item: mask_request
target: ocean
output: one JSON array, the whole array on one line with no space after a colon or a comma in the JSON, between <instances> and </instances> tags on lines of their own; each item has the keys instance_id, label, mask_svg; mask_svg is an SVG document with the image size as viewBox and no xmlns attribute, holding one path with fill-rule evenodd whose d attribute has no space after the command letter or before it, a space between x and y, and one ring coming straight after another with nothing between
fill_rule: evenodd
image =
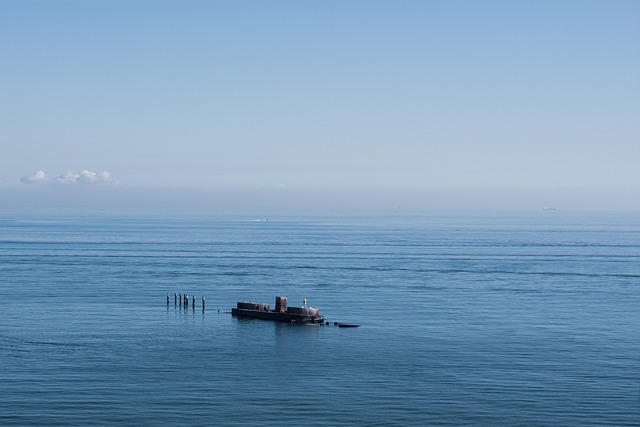
<instances>
[{"instance_id":1,"label":"ocean","mask_svg":"<svg viewBox=\"0 0 640 427\"><path fill-rule=\"evenodd\" d=\"M0 214L0 359L2 366L0 393L0 426L167 425L281 426L286 425L378 426L448 425L531 426L640 426L640 215L580 213L553 211L488 214L405 213L400 211L387 214L280 214L265 219L242 215L187 216L82 214ZM331 322L329 326L285 324L231 317L230 308L243 299L274 304L276 294L288 297L290 305L302 305L304 298ZM175 293L196 295L196 307L173 304ZM357 323L360 328L337 328L332 322Z\"/></svg>"}]
</instances>

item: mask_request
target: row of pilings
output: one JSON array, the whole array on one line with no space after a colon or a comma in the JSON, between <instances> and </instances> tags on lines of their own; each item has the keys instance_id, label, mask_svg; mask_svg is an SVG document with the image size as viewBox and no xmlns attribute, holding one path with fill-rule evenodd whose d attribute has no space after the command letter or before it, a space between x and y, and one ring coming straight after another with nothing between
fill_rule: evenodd
<instances>
[{"instance_id":1,"label":"row of pilings","mask_svg":"<svg viewBox=\"0 0 640 427\"><path fill-rule=\"evenodd\" d=\"M196 296L194 295L191 296L191 304L190 302L190 298L188 294L174 293L174 307L184 308L188 310L190 303L193 310L197 309L196 308ZM201 306L203 312L205 309L205 298L203 295L201 298ZM166 295L166 302L168 308L170 305L170 297L168 293Z\"/></svg>"}]
</instances>

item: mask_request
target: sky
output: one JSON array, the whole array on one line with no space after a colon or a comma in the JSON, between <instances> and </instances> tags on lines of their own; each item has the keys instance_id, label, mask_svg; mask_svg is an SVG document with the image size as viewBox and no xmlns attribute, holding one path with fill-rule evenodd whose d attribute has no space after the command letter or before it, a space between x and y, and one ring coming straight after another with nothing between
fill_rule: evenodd
<instances>
[{"instance_id":1,"label":"sky","mask_svg":"<svg viewBox=\"0 0 640 427\"><path fill-rule=\"evenodd\" d=\"M640 210L640 2L619 0L455 1L299 0L243 1L0 0L0 201L0 209L16 205L33 206L62 197L86 201L93 197L108 204L120 197L121 204L165 194L167 204L192 194L194 200L210 194L223 204L239 197L279 201L275 205L316 208L319 198L326 207L373 207L538 208L550 204L557 208Z\"/></svg>"}]
</instances>

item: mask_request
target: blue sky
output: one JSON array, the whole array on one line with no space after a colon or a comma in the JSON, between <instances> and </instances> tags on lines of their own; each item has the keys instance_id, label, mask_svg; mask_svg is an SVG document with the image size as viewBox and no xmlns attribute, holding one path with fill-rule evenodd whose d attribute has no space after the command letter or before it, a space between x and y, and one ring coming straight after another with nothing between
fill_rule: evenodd
<instances>
[{"instance_id":1,"label":"blue sky","mask_svg":"<svg viewBox=\"0 0 640 427\"><path fill-rule=\"evenodd\" d=\"M1 143L0 187L16 189L60 183L74 173L71 183L93 182L84 171L109 173L107 183L129 188L271 189L284 188L353 191L532 191L616 193L634 209L640 204L640 122L640 1L71 1L4 1L0 1L0 89ZM44 170L47 180L29 184L20 180Z\"/></svg>"}]
</instances>

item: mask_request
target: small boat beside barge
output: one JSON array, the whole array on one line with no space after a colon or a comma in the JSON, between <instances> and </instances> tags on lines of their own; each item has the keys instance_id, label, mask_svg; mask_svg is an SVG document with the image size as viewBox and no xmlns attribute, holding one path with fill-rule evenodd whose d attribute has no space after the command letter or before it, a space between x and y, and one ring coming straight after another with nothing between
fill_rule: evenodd
<instances>
[{"instance_id":1,"label":"small boat beside barge","mask_svg":"<svg viewBox=\"0 0 640 427\"><path fill-rule=\"evenodd\" d=\"M324 323L324 316L320 315L318 308L308 307L304 306L300 307L287 307L288 301L287 296L277 296L275 302L275 309L271 310L269 304L242 301L237 303L237 307L231 309L232 316L253 318L283 322L298 323Z\"/></svg>"}]
</instances>

